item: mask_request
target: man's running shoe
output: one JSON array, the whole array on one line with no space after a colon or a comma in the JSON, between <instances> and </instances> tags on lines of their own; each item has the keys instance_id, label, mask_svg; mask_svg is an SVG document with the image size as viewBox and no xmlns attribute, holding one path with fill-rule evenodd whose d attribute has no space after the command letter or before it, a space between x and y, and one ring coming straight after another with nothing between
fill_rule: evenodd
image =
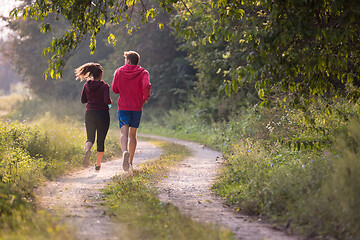
<instances>
[{"instance_id":1,"label":"man's running shoe","mask_svg":"<svg viewBox=\"0 0 360 240\"><path fill-rule=\"evenodd\" d=\"M128 151L124 151L123 154L123 167L124 171L128 171L129 169L129 153Z\"/></svg>"}]
</instances>

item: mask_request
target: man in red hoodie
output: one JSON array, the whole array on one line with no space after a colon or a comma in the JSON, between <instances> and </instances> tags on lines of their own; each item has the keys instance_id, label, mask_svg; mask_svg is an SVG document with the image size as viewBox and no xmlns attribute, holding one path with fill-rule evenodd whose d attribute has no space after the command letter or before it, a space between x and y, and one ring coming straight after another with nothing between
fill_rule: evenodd
<instances>
[{"instance_id":1,"label":"man in red hoodie","mask_svg":"<svg viewBox=\"0 0 360 240\"><path fill-rule=\"evenodd\" d=\"M118 103L118 115L121 134L121 146L123 153L123 169L126 171L133 169L133 160L137 143L137 132L140 122L143 105L149 100L151 85L149 79L149 73L145 69L138 65L140 61L140 55L134 51L124 52L125 61L125 65L117 69L114 74L114 78L112 84L112 91L117 94L119 94Z\"/></svg>"}]
</instances>

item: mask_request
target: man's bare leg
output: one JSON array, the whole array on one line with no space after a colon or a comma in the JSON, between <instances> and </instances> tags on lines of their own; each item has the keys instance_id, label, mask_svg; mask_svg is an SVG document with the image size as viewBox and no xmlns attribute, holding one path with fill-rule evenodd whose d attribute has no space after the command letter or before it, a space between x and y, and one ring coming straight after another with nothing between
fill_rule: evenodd
<instances>
[{"instance_id":1,"label":"man's bare leg","mask_svg":"<svg viewBox=\"0 0 360 240\"><path fill-rule=\"evenodd\" d=\"M129 159L128 144L129 126L129 124L126 124L122 126L120 130L121 132L121 146L123 154L123 167L124 171L128 171L129 169Z\"/></svg>"},{"instance_id":2,"label":"man's bare leg","mask_svg":"<svg viewBox=\"0 0 360 240\"><path fill-rule=\"evenodd\" d=\"M133 163L133 160L135 152L137 145L137 128L130 127L129 134L129 162L132 166Z\"/></svg>"},{"instance_id":3,"label":"man's bare leg","mask_svg":"<svg viewBox=\"0 0 360 240\"><path fill-rule=\"evenodd\" d=\"M128 142L129 128L129 124L126 124L122 126L120 130L121 134L121 138L120 139L121 143L121 147L122 151L123 152L128 150Z\"/></svg>"}]
</instances>

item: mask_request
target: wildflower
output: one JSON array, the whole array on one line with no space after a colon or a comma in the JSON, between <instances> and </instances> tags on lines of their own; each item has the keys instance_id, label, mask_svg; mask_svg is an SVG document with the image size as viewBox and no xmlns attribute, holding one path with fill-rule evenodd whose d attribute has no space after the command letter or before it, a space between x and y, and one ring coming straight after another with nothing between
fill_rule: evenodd
<instances>
[{"instance_id":1,"label":"wildflower","mask_svg":"<svg viewBox=\"0 0 360 240\"><path fill-rule=\"evenodd\" d=\"M311 162L314 162L314 159L312 159Z\"/></svg>"},{"instance_id":2,"label":"wildflower","mask_svg":"<svg viewBox=\"0 0 360 240\"><path fill-rule=\"evenodd\" d=\"M302 165L302 168L305 168L305 165Z\"/></svg>"},{"instance_id":3,"label":"wildflower","mask_svg":"<svg viewBox=\"0 0 360 240\"><path fill-rule=\"evenodd\" d=\"M270 164L271 167L273 167L273 164Z\"/></svg>"}]
</instances>

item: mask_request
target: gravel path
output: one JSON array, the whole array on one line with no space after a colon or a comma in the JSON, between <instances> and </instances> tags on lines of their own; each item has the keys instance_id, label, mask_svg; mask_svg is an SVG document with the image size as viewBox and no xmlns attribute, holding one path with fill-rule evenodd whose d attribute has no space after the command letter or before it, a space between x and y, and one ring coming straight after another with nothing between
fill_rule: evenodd
<instances>
[{"instance_id":1,"label":"gravel path","mask_svg":"<svg viewBox=\"0 0 360 240\"><path fill-rule=\"evenodd\" d=\"M219 168L223 160L221 153L207 148L202 145L190 142L169 138L153 136L148 136L154 139L162 140L179 144L184 145L192 151L192 156L179 163L178 167L169 173L163 181L158 184L160 200L164 202L170 202L177 206L184 213L189 215L194 219L203 222L209 222L222 225L229 228L234 234L237 239L256 240L269 240L300 239L300 237L289 236L284 233L274 229L268 224L263 223L260 219L256 220L247 216L235 213L228 208L224 207L224 203L209 190L216 177Z\"/></svg>"},{"instance_id":2,"label":"gravel path","mask_svg":"<svg viewBox=\"0 0 360 240\"><path fill-rule=\"evenodd\" d=\"M110 179L116 175L123 173L121 159L117 159L102 163L101 170L95 173L94 166L69 174L51 182L49 182L37 189L36 193L38 201L41 207L55 212L70 226L74 227L77 231L77 239L85 240L89 239L107 240L124 239L127 231L125 227L111 221L109 216L105 216L105 211L100 204L102 200L101 190ZM134 161L136 165L152 159L157 158L161 155L161 149L147 142L139 141Z\"/></svg>"},{"instance_id":3,"label":"gravel path","mask_svg":"<svg viewBox=\"0 0 360 240\"><path fill-rule=\"evenodd\" d=\"M236 213L225 207L220 199L209 190L223 161L221 154L198 144L180 140L141 134L143 136L184 145L192 151L192 155L180 163L158 184L160 201L171 202L185 214L190 215L193 219L203 222L209 222L221 225L230 229L237 239L256 240L271 240L296 239L272 228L260 220L255 221L250 217ZM100 191L113 176L123 173L121 159L103 162L100 172L95 172L93 166L67 175L56 180L45 184L37 189L36 193L40 207L56 212L68 224L77 230L77 239L87 240L94 239L108 240L117 239L126 239L126 227L112 222L110 218L104 214L106 210L101 207L102 196ZM139 141L134 163L139 164L143 162L160 156L162 150L147 142Z\"/></svg>"}]
</instances>

